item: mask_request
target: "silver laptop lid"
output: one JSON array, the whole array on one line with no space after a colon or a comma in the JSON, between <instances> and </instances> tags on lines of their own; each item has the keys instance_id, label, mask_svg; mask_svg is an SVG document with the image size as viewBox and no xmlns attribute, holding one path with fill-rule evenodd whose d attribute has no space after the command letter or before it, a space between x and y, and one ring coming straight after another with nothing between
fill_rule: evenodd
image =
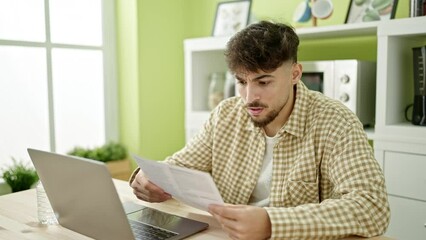
<instances>
[{"instance_id":1,"label":"silver laptop lid","mask_svg":"<svg viewBox=\"0 0 426 240\"><path fill-rule=\"evenodd\" d=\"M57 215L60 225L77 232L96 239L114 240L119 239L134 239L129 223L121 202L117 193L110 174L105 165L101 162L80 158L68 156L32 149L28 149L28 152L46 191L52 207Z\"/></svg>"}]
</instances>

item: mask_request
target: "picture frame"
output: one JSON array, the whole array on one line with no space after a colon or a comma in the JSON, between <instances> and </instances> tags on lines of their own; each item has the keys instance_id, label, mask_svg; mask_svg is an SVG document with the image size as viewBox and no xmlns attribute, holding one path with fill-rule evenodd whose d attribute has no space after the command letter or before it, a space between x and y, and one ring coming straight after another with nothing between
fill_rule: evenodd
<instances>
[{"instance_id":1,"label":"picture frame","mask_svg":"<svg viewBox=\"0 0 426 240\"><path fill-rule=\"evenodd\" d=\"M219 2L217 6L215 18L213 27L212 36L230 36L241 30L247 26L249 22L250 16L251 4L251 0L238 0L236 1Z\"/></svg>"},{"instance_id":2,"label":"picture frame","mask_svg":"<svg viewBox=\"0 0 426 240\"><path fill-rule=\"evenodd\" d=\"M351 0L349 4L347 15L345 21L346 24L364 22L377 21L393 19L395 16L398 0Z\"/></svg>"}]
</instances>

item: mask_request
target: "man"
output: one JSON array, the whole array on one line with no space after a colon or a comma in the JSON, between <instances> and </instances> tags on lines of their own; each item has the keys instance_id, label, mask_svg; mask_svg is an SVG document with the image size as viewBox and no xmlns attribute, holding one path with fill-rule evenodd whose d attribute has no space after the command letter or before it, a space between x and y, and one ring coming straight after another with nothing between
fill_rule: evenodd
<instances>
[{"instance_id":1,"label":"man","mask_svg":"<svg viewBox=\"0 0 426 240\"><path fill-rule=\"evenodd\" d=\"M211 174L225 202L225 206L210 205L209 210L232 239L260 239L273 238L296 239L329 239L355 235L368 237L382 234L388 225L390 213L383 175L374 157L361 123L353 113L337 101L327 98L320 93L308 90L301 81L302 67L297 61L297 51L299 40L293 29L289 26L262 21L251 25L238 33L229 41L225 55L229 68L235 75L240 96L224 100L212 112L203 129L183 149L166 159L167 163L205 171ZM142 171L135 171L130 183L139 199L152 202L162 202L172 197L143 176Z\"/></svg>"}]
</instances>

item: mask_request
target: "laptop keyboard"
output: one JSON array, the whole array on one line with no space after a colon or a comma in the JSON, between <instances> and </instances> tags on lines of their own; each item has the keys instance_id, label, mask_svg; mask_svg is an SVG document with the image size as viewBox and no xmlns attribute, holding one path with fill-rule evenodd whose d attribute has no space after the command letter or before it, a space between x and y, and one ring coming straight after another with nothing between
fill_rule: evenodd
<instances>
[{"instance_id":1,"label":"laptop keyboard","mask_svg":"<svg viewBox=\"0 0 426 240\"><path fill-rule=\"evenodd\" d=\"M151 226L140 222L134 221L129 219L130 225L133 231L134 235L136 239L156 240L160 240L167 239L169 238L177 235L177 233L172 232L162 229Z\"/></svg>"}]
</instances>

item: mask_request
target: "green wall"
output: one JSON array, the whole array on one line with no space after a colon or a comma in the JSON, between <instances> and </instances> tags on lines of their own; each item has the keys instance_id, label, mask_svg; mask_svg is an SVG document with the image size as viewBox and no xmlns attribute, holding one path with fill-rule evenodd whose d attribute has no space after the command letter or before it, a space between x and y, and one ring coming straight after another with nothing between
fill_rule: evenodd
<instances>
[{"instance_id":1,"label":"green wall","mask_svg":"<svg viewBox=\"0 0 426 240\"><path fill-rule=\"evenodd\" d=\"M118 75L119 113L119 119L120 141L128 147L131 152L140 153L140 149L139 145L140 141L140 132L139 105L140 101L139 88L138 61L138 54L137 7L136 0L131 0L127 1L117 1L116 5L117 17L117 53Z\"/></svg>"},{"instance_id":2,"label":"green wall","mask_svg":"<svg viewBox=\"0 0 426 240\"><path fill-rule=\"evenodd\" d=\"M183 40L187 38L208 37L211 33L217 4L223 0L117 0L117 37L120 120L120 141L126 145L131 152L153 159L162 159L183 147L184 143L184 85ZM342 59L348 57L369 60L376 60L376 36L337 39L301 41L299 60L313 60ZM312 26L312 22L301 24L291 22L292 14L297 4L301 1L287 0L253 0L252 11L257 20L267 19L291 24L297 28ZM318 20L318 26L343 24L349 4L349 0L334 0L334 11L332 16L325 20ZM396 18L408 17L408 0L399 0Z\"/></svg>"},{"instance_id":3,"label":"green wall","mask_svg":"<svg viewBox=\"0 0 426 240\"><path fill-rule=\"evenodd\" d=\"M141 0L127 0L123 1L116 1L117 13L117 36L119 96L120 132L120 141L126 145L131 152L155 159L161 159L182 147L184 140L183 118L184 106L183 65L183 48L182 43L184 38L183 21L184 1L176 0L172 1L160 0L155 1Z\"/></svg>"}]
</instances>

